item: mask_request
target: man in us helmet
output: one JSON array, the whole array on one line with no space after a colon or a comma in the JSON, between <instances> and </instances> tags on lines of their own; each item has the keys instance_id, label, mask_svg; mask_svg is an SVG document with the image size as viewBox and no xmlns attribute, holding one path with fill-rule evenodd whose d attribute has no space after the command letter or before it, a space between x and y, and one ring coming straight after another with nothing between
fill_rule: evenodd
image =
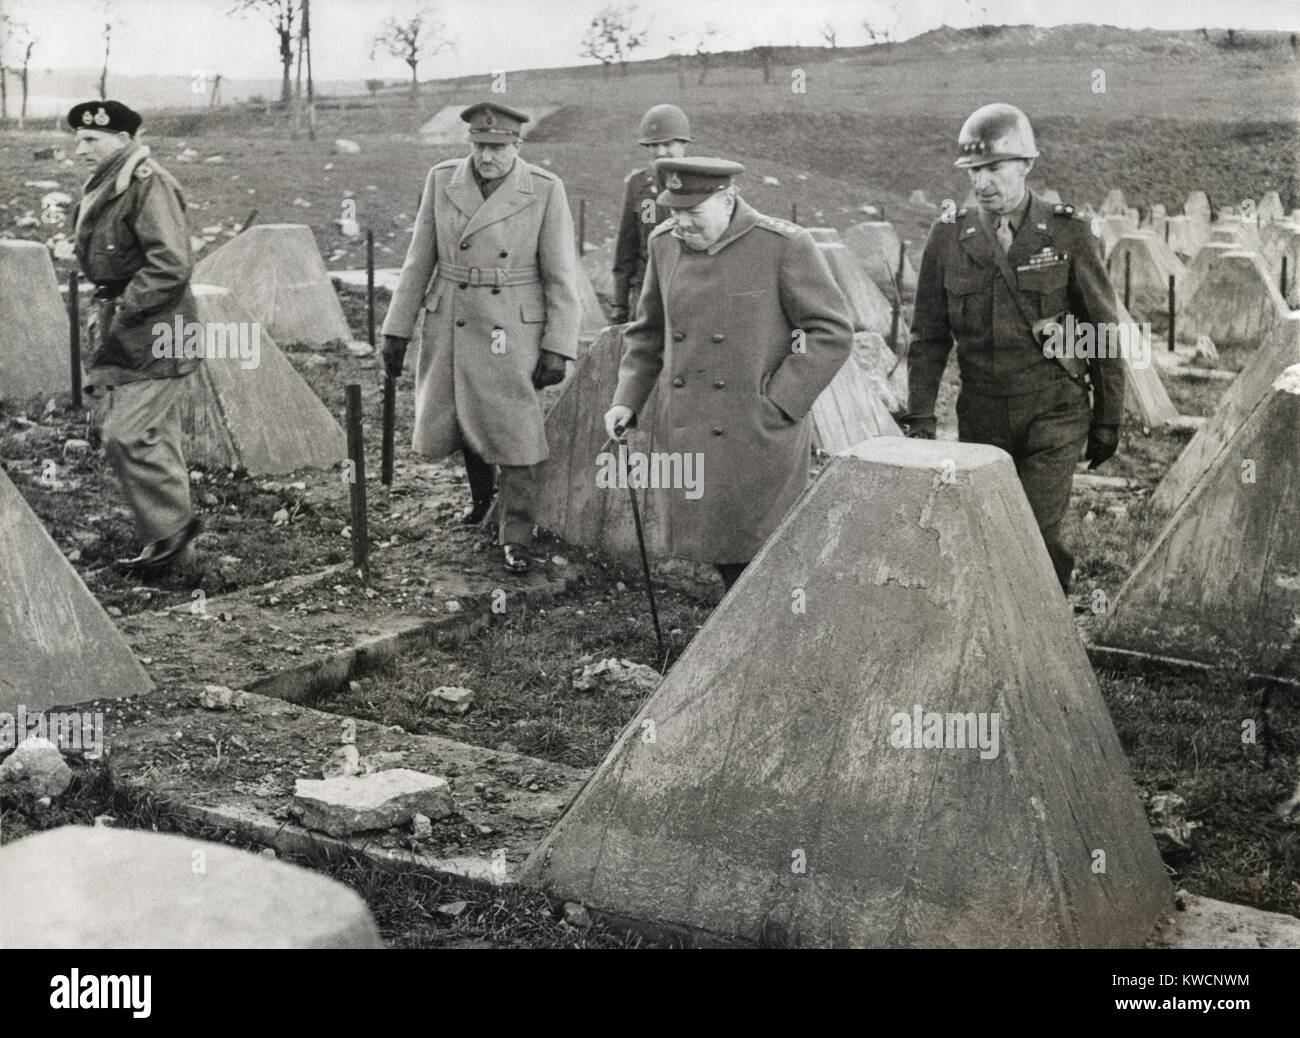
<instances>
[{"instance_id":1,"label":"man in us helmet","mask_svg":"<svg viewBox=\"0 0 1300 1038\"><path fill-rule=\"evenodd\" d=\"M649 235L668 213L661 214L656 201L660 192L653 163L646 168L633 171L625 179L625 188L613 267L614 300L612 318L615 323L625 323L635 308L646 270ZM639 145L651 151L654 159L684 157L687 143L693 140L688 119L682 109L670 104L652 106L643 116L639 125Z\"/></svg>"},{"instance_id":2,"label":"man in us helmet","mask_svg":"<svg viewBox=\"0 0 1300 1038\"><path fill-rule=\"evenodd\" d=\"M909 411L903 420L908 436L934 438L937 390L954 340L962 381L957 406L959 440L996 445L1011 454L1061 587L1068 593L1075 558L1062 542L1061 527L1068 507L1073 473L1082 454L1093 469L1115 454L1123 408L1125 376L1121 358L1075 357L1069 348L1059 349L1066 314L1073 315L1075 328L1123 329L1102 257L1099 235L1072 206L1045 202L1026 188L1026 178L1038 153L1029 119L1015 106L994 103L976 110L960 129L957 168L966 170L977 206L943 214L930 233L921 262L909 351Z\"/></svg>"}]
</instances>

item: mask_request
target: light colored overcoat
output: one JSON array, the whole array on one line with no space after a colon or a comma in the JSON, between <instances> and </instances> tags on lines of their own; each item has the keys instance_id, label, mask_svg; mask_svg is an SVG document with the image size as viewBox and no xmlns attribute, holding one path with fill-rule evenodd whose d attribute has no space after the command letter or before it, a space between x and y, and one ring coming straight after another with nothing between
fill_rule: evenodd
<instances>
[{"instance_id":1,"label":"light colored overcoat","mask_svg":"<svg viewBox=\"0 0 1300 1038\"><path fill-rule=\"evenodd\" d=\"M517 158L501 184L485 202L466 158L442 162L430 169L400 280L382 329L383 334L411 338L421 308L425 311L416 375L413 450L435 460L467 445L493 464L532 465L548 457L541 405L530 380L542 349L573 359L576 354L580 315L575 279L576 263L572 220L562 182L553 173Z\"/></svg>"}]
</instances>

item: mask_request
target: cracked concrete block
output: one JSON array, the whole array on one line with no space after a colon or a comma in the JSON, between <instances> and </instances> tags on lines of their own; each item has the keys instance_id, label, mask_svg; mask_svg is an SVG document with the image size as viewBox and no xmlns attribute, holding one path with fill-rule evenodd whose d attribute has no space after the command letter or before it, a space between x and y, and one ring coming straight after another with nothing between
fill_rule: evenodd
<instances>
[{"instance_id":1,"label":"cracked concrete block","mask_svg":"<svg viewBox=\"0 0 1300 1038\"><path fill-rule=\"evenodd\" d=\"M456 811L446 779L402 768L371 773L363 776L345 775L319 780L297 779L292 805L306 828L321 830L336 836L345 836L355 832L404 825L418 813L433 818L443 818Z\"/></svg>"}]
</instances>

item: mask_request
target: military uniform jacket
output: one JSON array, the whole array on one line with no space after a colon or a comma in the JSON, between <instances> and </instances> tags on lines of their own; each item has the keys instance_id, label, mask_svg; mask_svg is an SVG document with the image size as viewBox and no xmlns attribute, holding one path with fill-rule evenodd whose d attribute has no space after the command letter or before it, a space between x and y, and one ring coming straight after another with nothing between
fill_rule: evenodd
<instances>
[{"instance_id":1,"label":"military uniform jacket","mask_svg":"<svg viewBox=\"0 0 1300 1038\"><path fill-rule=\"evenodd\" d=\"M422 309L424 320L416 377L414 451L436 459L468 445L491 464L532 465L548 457L540 400L530 380L542 349L573 359L576 353L580 314L575 279L574 229L562 181L552 173L518 159L486 201L473 178L470 158L442 162L430 169L404 266L382 329L383 334L410 338Z\"/></svg>"},{"instance_id":2,"label":"military uniform jacket","mask_svg":"<svg viewBox=\"0 0 1300 1038\"><path fill-rule=\"evenodd\" d=\"M185 324L199 321L190 283L192 264L184 200L178 183L151 158L148 148L138 146L117 157L119 168L84 196L74 212L75 254L86 277L98 286L96 314L87 357L87 388L93 390L137 381L176 377L193 372L199 363L197 358L155 356L154 343L160 338L154 324L166 326L173 335L177 316Z\"/></svg>"},{"instance_id":3,"label":"military uniform jacket","mask_svg":"<svg viewBox=\"0 0 1300 1038\"><path fill-rule=\"evenodd\" d=\"M613 290L614 304L619 307L635 305L635 295L639 293L647 263L649 236L659 222L656 198L659 192L653 168L634 171L625 178L625 188L613 266ZM629 295L634 296L629 304Z\"/></svg>"},{"instance_id":4,"label":"military uniform jacket","mask_svg":"<svg viewBox=\"0 0 1300 1038\"><path fill-rule=\"evenodd\" d=\"M659 378L656 451L701 453L704 459L701 497L689 501L680 490L665 490L668 541L672 554L704 563L749 562L807 485L811 444L810 407L852 352L852 330L847 306L819 249L805 229L760 214L739 199L729 228L707 251L688 250L664 223L651 234L648 267L634 322L623 331L625 345L614 402L639 413Z\"/></svg>"},{"instance_id":5,"label":"military uniform jacket","mask_svg":"<svg viewBox=\"0 0 1300 1038\"><path fill-rule=\"evenodd\" d=\"M934 224L921 261L909 348L909 419L933 418L936 395L951 346L956 341L963 390L1003 397L1032 392L1070 377L1057 359L1043 355L999 272L993 255L999 244L981 227L976 208L959 210L954 220ZM1032 317L1049 317L1068 310L1077 322L1119 323L1116 299L1103 262L1098 238L1091 233L1089 222L1070 206L1049 204L1031 193L1030 202L1006 257ZM1122 417L1125 377L1122 359L1089 360L1094 423L1119 424Z\"/></svg>"}]
</instances>

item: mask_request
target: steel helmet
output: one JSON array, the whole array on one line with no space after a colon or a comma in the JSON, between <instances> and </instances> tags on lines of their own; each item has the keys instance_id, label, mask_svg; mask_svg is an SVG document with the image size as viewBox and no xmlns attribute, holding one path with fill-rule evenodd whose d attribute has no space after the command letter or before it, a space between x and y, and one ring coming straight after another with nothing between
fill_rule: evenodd
<instances>
[{"instance_id":1,"label":"steel helmet","mask_svg":"<svg viewBox=\"0 0 1300 1038\"><path fill-rule=\"evenodd\" d=\"M666 143L674 140L693 141L688 120L684 112L673 104L660 104L649 109L642 118L639 125L640 139L638 143L642 145L652 145Z\"/></svg>"},{"instance_id":2,"label":"steel helmet","mask_svg":"<svg viewBox=\"0 0 1300 1038\"><path fill-rule=\"evenodd\" d=\"M1020 109L1005 103L992 103L982 107L969 116L961 128L958 141L961 157L954 163L957 168L972 168L1010 159L1032 159L1039 155L1029 119Z\"/></svg>"}]
</instances>

